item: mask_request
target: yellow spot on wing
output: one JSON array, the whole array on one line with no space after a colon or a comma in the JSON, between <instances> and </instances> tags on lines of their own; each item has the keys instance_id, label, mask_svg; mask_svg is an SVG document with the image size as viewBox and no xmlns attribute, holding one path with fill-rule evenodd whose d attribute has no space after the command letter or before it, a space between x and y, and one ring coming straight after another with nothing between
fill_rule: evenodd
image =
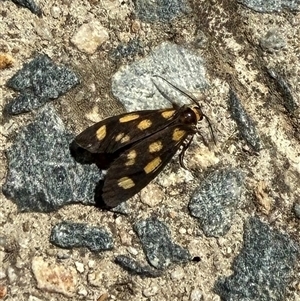
<instances>
[{"instance_id":1,"label":"yellow spot on wing","mask_svg":"<svg viewBox=\"0 0 300 301\"><path fill-rule=\"evenodd\" d=\"M154 142L149 145L148 149L150 153L154 153L159 151L161 150L163 146L161 141L157 140L159 141Z\"/></svg>"},{"instance_id":2,"label":"yellow spot on wing","mask_svg":"<svg viewBox=\"0 0 300 301\"><path fill-rule=\"evenodd\" d=\"M119 121L121 123L125 123L136 119L140 117L139 116L138 114L130 114L126 115L120 118Z\"/></svg>"},{"instance_id":3,"label":"yellow spot on wing","mask_svg":"<svg viewBox=\"0 0 300 301\"><path fill-rule=\"evenodd\" d=\"M124 189L129 189L135 186L135 184L132 179L131 179L128 177L124 177L118 180L118 186Z\"/></svg>"},{"instance_id":4,"label":"yellow spot on wing","mask_svg":"<svg viewBox=\"0 0 300 301\"><path fill-rule=\"evenodd\" d=\"M144 130L150 127L152 124L151 120L147 119L143 120L136 126L141 130Z\"/></svg>"},{"instance_id":5,"label":"yellow spot on wing","mask_svg":"<svg viewBox=\"0 0 300 301\"><path fill-rule=\"evenodd\" d=\"M101 141L102 140L105 138L106 134L106 125L101 126L96 132L96 135L97 139Z\"/></svg>"},{"instance_id":6,"label":"yellow spot on wing","mask_svg":"<svg viewBox=\"0 0 300 301\"><path fill-rule=\"evenodd\" d=\"M163 118L168 119L174 115L175 111L176 110L166 110L165 112L164 110L161 114Z\"/></svg>"},{"instance_id":7,"label":"yellow spot on wing","mask_svg":"<svg viewBox=\"0 0 300 301\"><path fill-rule=\"evenodd\" d=\"M127 154L127 158L128 160L125 164L126 166L130 166L134 165L136 156L137 156L137 152L134 150L132 150Z\"/></svg>"},{"instance_id":8,"label":"yellow spot on wing","mask_svg":"<svg viewBox=\"0 0 300 301\"><path fill-rule=\"evenodd\" d=\"M115 137L115 141L119 141L123 138L125 134L124 133L120 133Z\"/></svg>"},{"instance_id":9,"label":"yellow spot on wing","mask_svg":"<svg viewBox=\"0 0 300 301\"><path fill-rule=\"evenodd\" d=\"M121 143L124 143L129 141L130 140L130 136L126 135L121 139Z\"/></svg>"},{"instance_id":10,"label":"yellow spot on wing","mask_svg":"<svg viewBox=\"0 0 300 301\"><path fill-rule=\"evenodd\" d=\"M184 130L178 129L180 128L175 128L173 132L172 139L174 141L180 141L183 137L184 136L186 135L186 131Z\"/></svg>"},{"instance_id":11,"label":"yellow spot on wing","mask_svg":"<svg viewBox=\"0 0 300 301\"><path fill-rule=\"evenodd\" d=\"M157 168L158 167L159 167L161 162L161 158L160 157L156 157L156 158L149 162L144 168L145 173L148 174L151 172L155 171Z\"/></svg>"}]
</instances>

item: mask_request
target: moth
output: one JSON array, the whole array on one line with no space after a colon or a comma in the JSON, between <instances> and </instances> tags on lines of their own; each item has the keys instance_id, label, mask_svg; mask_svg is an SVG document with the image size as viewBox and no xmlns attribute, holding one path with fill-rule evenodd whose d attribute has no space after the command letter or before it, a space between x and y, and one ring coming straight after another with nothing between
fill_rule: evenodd
<instances>
[{"instance_id":1,"label":"moth","mask_svg":"<svg viewBox=\"0 0 300 301\"><path fill-rule=\"evenodd\" d=\"M205 118L208 122L213 137L213 132L208 117L203 113L197 100L187 93L181 90L165 79L161 77L166 82L189 98L193 101L193 105L189 106L186 105L180 106L168 98L168 96L154 83L160 93L172 103L173 107L164 109L137 111L110 117L95 124L86 129L75 138L75 144L89 153L100 168L108 168L101 187L101 199L108 208L112 208L127 200L137 193L159 174L170 161L175 154L182 146L182 150L179 156L180 164L184 168L183 159L184 153L191 143L193 138L196 133L200 134L204 143L206 143L204 138L201 133L197 128L197 123Z\"/></svg>"}]
</instances>

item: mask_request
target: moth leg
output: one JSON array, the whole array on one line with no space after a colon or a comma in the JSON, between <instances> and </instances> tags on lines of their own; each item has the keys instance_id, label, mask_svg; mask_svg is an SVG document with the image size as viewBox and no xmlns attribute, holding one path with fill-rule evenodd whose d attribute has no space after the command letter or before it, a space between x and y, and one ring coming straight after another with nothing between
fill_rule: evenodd
<instances>
[{"instance_id":1,"label":"moth leg","mask_svg":"<svg viewBox=\"0 0 300 301\"><path fill-rule=\"evenodd\" d=\"M193 137L193 134L188 142L183 144L183 148L179 155L179 158L180 166L185 169L188 170L184 164L184 160L183 162L185 152L190 145L192 141L194 136Z\"/></svg>"},{"instance_id":2,"label":"moth leg","mask_svg":"<svg viewBox=\"0 0 300 301\"><path fill-rule=\"evenodd\" d=\"M201 138L204 145L209 148L209 145L205 138L198 129L197 133Z\"/></svg>"}]
</instances>

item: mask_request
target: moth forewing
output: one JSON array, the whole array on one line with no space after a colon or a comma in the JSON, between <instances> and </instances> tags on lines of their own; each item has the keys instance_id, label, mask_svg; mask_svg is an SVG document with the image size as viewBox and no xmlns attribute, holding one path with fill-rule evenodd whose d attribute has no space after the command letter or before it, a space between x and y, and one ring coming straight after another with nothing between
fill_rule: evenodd
<instances>
[{"instance_id":1,"label":"moth forewing","mask_svg":"<svg viewBox=\"0 0 300 301\"><path fill-rule=\"evenodd\" d=\"M138 111L130 113L126 113L105 119L91 126L85 130L75 138L75 143L81 147L92 153L113 153L121 149L125 148L142 139L165 128L177 118L177 112L172 108L168 109L162 110L156 110Z\"/></svg>"}]
</instances>

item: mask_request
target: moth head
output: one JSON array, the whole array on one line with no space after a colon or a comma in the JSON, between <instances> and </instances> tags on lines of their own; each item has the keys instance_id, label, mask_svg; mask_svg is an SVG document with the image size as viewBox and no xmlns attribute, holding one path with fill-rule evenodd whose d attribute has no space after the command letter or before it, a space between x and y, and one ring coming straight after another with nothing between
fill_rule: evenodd
<instances>
[{"instance_id":1,"label":"moth head","mask_svg":"<svg viewBox=\"0 0 300 301\"><path fill-rule=\"evenodd\" d=\"M180 118L180 121L185 124L193 125L197 125L198 121L200 121L203 119L204 115L202 112L201 108L199 106L195 107L196 106L188 106L190 107L186 107L182 114Z\"/></svg>"}]
</instances>

